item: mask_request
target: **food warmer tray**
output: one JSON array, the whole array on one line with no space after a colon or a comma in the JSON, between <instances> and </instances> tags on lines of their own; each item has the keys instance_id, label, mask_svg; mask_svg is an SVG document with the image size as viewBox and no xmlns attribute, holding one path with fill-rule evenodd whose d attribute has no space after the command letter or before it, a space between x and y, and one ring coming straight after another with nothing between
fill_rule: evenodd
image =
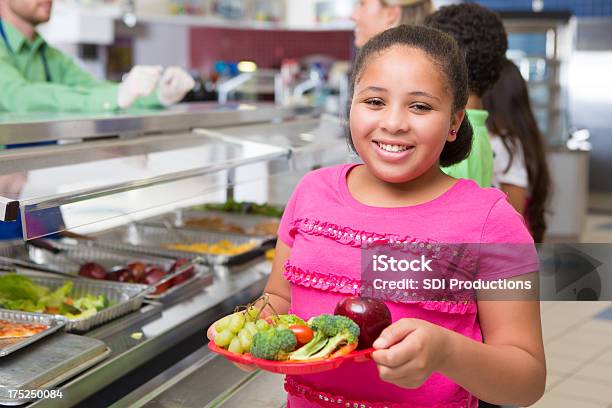
<instances>
[{"instance_id":1,"label":"food warmer tray","mask_svg":"<svg viewBox=\"0 0 612 408\"><path fill-rule=\"evenodd\" d=\"M51 276L46 276L35 273L20 272L20 274L26 276L32 280L35 284L48 287L53 290L63 285L65 281L70 280L73 282L72 293L74 297L81 297L88 293L96 296L101 295L105 295L109 301L116 303L111 306L99 311L94 315L89 317L76 319L71 319L58 315L56 316L65 320L65 330L72 332L86 332L92 328L135 310L139 309L150 287L146 285L105 281L101 281L90 279L73 279ZM0 276L6 275L6 272L0 272Z\"/></svg>"},{"instance_id":2,"label":"food warmer tray","mask_svg":"<svg viewBox=\"0 0 612 408\"><path fill-rule=\"evenodd\" d=\"M209 210L181 209L169 213L144 220L144 224L158 225L162 226L167 220L176 227L181 227L222 232L232 232L240 234L274 236L278 233L276 231L269 233L256 233L253 229L257 226L266 223L272 223L279 224L281 219L273 217L260 215L255 215ZM245 231L223 231L210 227L195 225L188 225L188 221L203 218L216 218L220 219L226 224L232 224L243 229Z\"/></svg>"},{"instance_id":3,"label":"food warmer tray","mask_svg":"<svg viewBox=\"0 0 612 408\"><path fill-rule=\"evenodd\" d=\"M98 239L91 244L103 249L115 251L128 251L136 254L141 253L176 258L190 258L201 257L210 265L239 264L260 256L269 248L274 245L275 240L274 236L258 236L210 231L188 228L175 228L169 229L165 226L155 225L144 223L134 223L117 228L98 234ZM221 240L227 240L238 245L253 241L257 245L251 250L235 255L219 255L193 252L164 248L163 244L180 243L192 243L199 242L212 244ZM116 243L118 242L127 243L131 246Z\"/></svg>"},{"instance_id":4,"label":"food warmer tray","mask_svg":"<svg viewBox=\"0 0 612 408\"><path fill-rule=\"evenodd\" d=\"M32 246L28 248L28 260L40 265L48 269L66 273L75 274L73 262L81 264L88 262L100 263L108 269L115 265L125 266L129 263L137 261L158 266L168 271L178 258L172 258L156 256L152 254L138 254L127 245L123 246L120 251L114 251L97 246L90 240L80 240L69 239L61 241L54 241L52 245L62 251L60 256L54 254L49 251ZM213 279L213 274L206 265L199 264L194 265L195 271L193 276L177 285L173 286L161 294L148 293L145 298L165 303L187 291L191 291L195 286L202 287L210 285ZM71 260L67 263L65 259Z\"/></svg>"},{"instance_id":5,"label":"food warmer tray","mask_svg":"<svg viewBox=\"0 0 612 408\"><path fill-rule=\"evenodd\" d=\"M4 357L41 339L57 331L63 327L65 323L63 319L57 317L52 315L44 315L18 311L0 309L0 320L18 323L39 324L47 326L47 329L32 336L19 338L0 339L0 357Z\"/></svg>"}]
</instances>

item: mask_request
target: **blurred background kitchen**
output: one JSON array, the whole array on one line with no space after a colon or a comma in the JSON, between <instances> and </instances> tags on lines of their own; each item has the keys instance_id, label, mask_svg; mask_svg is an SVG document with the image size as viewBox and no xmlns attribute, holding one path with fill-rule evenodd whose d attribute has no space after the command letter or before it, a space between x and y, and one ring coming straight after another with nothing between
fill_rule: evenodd
<instances>
[{"instance_id":1,"label":"blurred background kitchen","mask_svg":"<svg viewBox=\"0 0 612 408\"><path fill-rule=\"evenodd\" d=\"M186 68L197 81L196 89L187 96L187 101L272 101L286 105L304 103L316 104L330 114L343 116L347 95L347 75L354 52L351 16L354 0L309 0L299 1L277 0L121 0L109 1L81 0L59 0L54 3L52 20L39 30L49 42L74 58L97 78L118 80L135 65L177 65ZM612 109L612 79L606 73L612 63L612 2L605 0L482 0L478 2L502 13L509 35L508 57L516 63L529 84L530 94L540 129L546 138L554 188L549 217L548 240L592 241L602 240L612 229L612 221L604 215L612 213L612 163L609 158L612 153L611 125L609 119ZM437 7L454 1L436 1Z\"/></svg>"}]
</instances>

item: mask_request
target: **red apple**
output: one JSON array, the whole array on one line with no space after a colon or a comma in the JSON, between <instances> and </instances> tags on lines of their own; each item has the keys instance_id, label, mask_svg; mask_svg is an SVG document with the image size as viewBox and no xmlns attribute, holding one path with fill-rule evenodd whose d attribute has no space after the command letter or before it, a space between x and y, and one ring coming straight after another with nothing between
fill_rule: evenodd
<instances>
[{"instance_id":1,"label":"red apple","mask_svg":"<svg viewBox=\"0 0 612 408\"><path fill-rule=\"evenodd\" d=\"M170 286L174 286L179 284L187 280L192 277L195 273L195 268L192 266L180 274L171 279ZM177 259L168 271L168 274L172 274L178 269L182 267L189 262L189 260L180 258L182 259Z\"/></svg>"},{"instance_id":2,"label":"red apple","mask_svg":"<svg viewBox=\"0 0 612 408\"><path fill-rule=\"evenodd\" d=\"M81 276L94 279L105 279L107 272L105 268L99 264L93 262L89 262L84 264L81 266L78 274Z\"/></svg>"},{"instance_id":3,"label":"red apple","mask_svg":"<svg viewBox=\"0 0 612 408\"><path fill-rule=\"evenodd\" d=\"M117 280L120 282L134 283L133 277L131 273L131 270L127 268L120 268L115 272L117 275Z\"/></svg>"},{"instance_id":4,"label":"red apple","mask_svg":"<svg viewBox=\"0 0 612 408\"><path fill-rule=\"evenodd\" d=\"M131 270L131 272L134 282L139 282L144 276L146 272L146 266L144 263L140 262L132 262L127 265L127 268Z\"/></svg>"},{"instance_id":5,"label":"red apple","mask_svg":"<svg viewBox=\"0 0 612 408\"><path fill-rule=\"evenodd\" d=\"M114 281L118 281L118 274L113 270L110 271L109 270L105 276L105 280Z\"/></svg>"},{"instance_id":6,"label":"red apple","mask_svg":"<svg viewBox=\"0 0 612 408\"><path fill-rule=\"evenodd\" d=\"M143 280L143 283L150 285L154 284L163 278L166 274L166 272L162 269L158 267L149 267L151 268L147 268L147 272Z\"/></svg>"},{"instance_id":7,"label":"red apple","mask_svg":"<svg viewBox=\"0 0 612 408\"><path fill-rule=\"evenodd\" d=\"M159 294L165 292L171 285L170 280L158 285L155 284L166 276L166 272L162 269L158 267L149 267L146 274L143 282L149 285L154 285L156 286L155 294Z\"/></svg>"},{"instance_id":8,"label":"red apple","mask_svg":"<svg viewBox=\"0 0 612 408\"><path fill-rule=\"evenodd\" d=\"M354 321L360 328L360 333L358 345L358 349L363 349L371 347L373 343L383 330L392 323L391 314L385 303L377 299L354 296L355 297L347 297L338 302L335 309L334 314L348 317Z\"/></svg>"},{"instance_id":9,"label":"red apple","mask_svg":"<svg viewBox=\"0 0 612 408\"><path fill-rule=\"evenodd\" d=\"M169 281L165 282L156 286L155 294L160 294L164 292L170 288L171 287L171 283L172 282Z\"/></svg>"}]
</instances>

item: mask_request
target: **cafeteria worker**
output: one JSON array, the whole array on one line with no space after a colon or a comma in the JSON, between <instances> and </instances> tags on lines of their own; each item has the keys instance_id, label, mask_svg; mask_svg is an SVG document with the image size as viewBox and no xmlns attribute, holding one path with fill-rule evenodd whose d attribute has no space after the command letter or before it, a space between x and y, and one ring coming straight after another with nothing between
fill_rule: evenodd
<instances>
[{"instance_id":1,"label":"cafeteria worker","mask_svg":"<svg viewBox=\"0 0 612 408\"><path fill-rule=\"evenodd\" d=\"M47 44L36 31L36 25L49 21L53 0L0 0L0 112L56 112L61 111L100 112L135 107L150 107L169 106L179 102L194 85L194 81L188 73L177 67L170 67L163 72L161 67L135 66L121 83L98 81L75 64L71 59ZM27 178L23 172L0 176L0 196L18 196ZM22 234L21 221L0 222L0 240L20 238ZM58 224L55 230L63 229L63 220L60 213L51 221Z\"/></svg>"},{"instance_id":2,"label":"cafeteria worker","mask_svg":"<svg viewBox=\"0 0 612 408\"><path fill-rule=\"evenodd\" d=\"M181 100L194 86L194 82L190 75L179 67L169 67L164 72L160 66L134 66L121 83L95 80L91 75L80 68L69 58L56 49L48 45L36 31L36 25L49 21L53 0L0 0L0 111L19 112L41 111L48 112L66 111L79 112L101 112L127 108L131 106L143 108L173 105Z\"/></svg>"}]
</instances>

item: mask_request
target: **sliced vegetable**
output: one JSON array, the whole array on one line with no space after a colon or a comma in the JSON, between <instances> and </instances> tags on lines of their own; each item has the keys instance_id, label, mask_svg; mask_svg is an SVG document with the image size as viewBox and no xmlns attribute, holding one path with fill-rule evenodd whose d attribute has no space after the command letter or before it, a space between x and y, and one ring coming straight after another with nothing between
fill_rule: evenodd
<instances>
[{"instance_id":1,"label":"sliced vegetable","mask_svg":"<svg viewBox=\"0 0 612 408\"><path fill-rule=\"evenodd\" d=\"M310 327L316 331L312 340L289 355L289 359L294 360L308 360L328 357L341 347L349 344L358 342L359 332L359 326L348 317L324 314L316 317L309 320Z\"/></svg>"},{"instance_id":2,"label":"sliced vegetable","mask_svg":"<svg viewBox=\"0 0 612 408\"><path fill-rule=\"evenodd\" d=\"M355 342L344 346L339 349L330 356L330 358L334 358L349 354L350 353L356 349L358 344L359 343Z\"/></svg>"}]
</instances>

